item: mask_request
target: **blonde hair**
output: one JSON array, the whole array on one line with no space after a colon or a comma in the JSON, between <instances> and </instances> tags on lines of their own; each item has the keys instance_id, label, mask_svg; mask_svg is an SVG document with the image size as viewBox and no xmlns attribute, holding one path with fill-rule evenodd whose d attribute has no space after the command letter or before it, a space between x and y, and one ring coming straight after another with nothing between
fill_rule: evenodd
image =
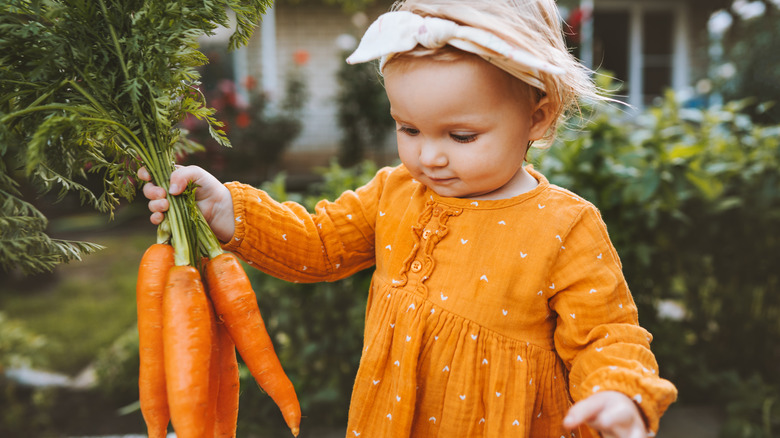
<instances>
[{"instance_id":1,"label":"blonde hair","mask_svg":"<svg viewBox=\"0 0 780 438\"><path fill-rule=\"evenodd\" d=\"M430 16L449 20L459 24L482 29L501 37L506 42L522 49L542 60L563 70L563 74L557 75L540 71L539 76L546 89L546 94L528 84L522 83L536 91L531 96L546 96L555 116L544 138L536 146L551 144L560 123L573 110L579 110L579 99L602 100L611 100L599 93L591 77L592 72L578 61L567 49L563 35L562 22L555 0L402 0L395 3L391 9L412 12L422 16ZM442 50L443 60L452 59L459 50L446 46L440 49L428 49L418 45L417 48L402 55L437 57L436 53ZM389 64L399 57L389 58Z\"/></svg>"}]
</instances>

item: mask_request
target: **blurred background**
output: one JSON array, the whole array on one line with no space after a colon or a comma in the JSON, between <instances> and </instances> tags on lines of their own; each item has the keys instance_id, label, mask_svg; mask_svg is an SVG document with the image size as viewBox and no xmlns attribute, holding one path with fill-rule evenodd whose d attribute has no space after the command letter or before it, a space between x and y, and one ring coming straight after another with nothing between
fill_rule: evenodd
<instances>
[{"instance_id":1,"label":"blurred background","mask_svg":"<svg viewBox=\"0 0 780 438\"><path fill-rule=\"evenodd\" d=\"M780 0L559 0L559 7L570 47L582 62L597 71L596 80L631 106L583 105L582 114L564 126L551 149L533 151L528 159L554 183L570 188L594 203L602 211L640 311L640 322L655 335L653 344L662 376L676 383L681 394L663 421L659 437L780 437L780 431L780 149ZM201 69L203 91L234 146L228 150L211 141L205 126L190 118L181 124L205 149L180 161L204 166L223 181L238 180L264 188L281 200L294 199L311 208L319 198L334 197L369 180L379 166L397 163L388 103L374 65L348 66L344 61L369 23L393 4L387 0L279 0L266 16L247 47L227 52L228 28L201 42L210 63ZM47 215L51 237L95 242L106 248L81 260L57 266L51 273L28 275L5 265L0 271L0 437L75 437L141 434L145 431L137 402L138 345L135 304L135 277L142 252L156 239L143 198L122 205L112 219L82 206L77 197L36 196L35 188L22 186L26 199ZM362 345L363 316L370 270L338 283L299 285L285 283L248 268L279 357L298 391L304 414L301 437L343 436L349 399ZM278 410L243 368L238 437L287 436Z\"/></svg>"}]
</instances>

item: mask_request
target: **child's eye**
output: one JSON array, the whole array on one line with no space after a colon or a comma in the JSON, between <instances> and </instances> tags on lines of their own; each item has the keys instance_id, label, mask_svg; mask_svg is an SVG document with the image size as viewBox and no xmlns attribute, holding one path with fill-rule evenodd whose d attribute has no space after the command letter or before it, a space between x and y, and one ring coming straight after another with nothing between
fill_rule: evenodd
<instances>
[{"instance_id":1,"label":"child's eye","mask_svg":"<svg viewBox=\"0 0 780 438\"><path fill-rule=\"evenodd\" d=\"M419 130L411 127L405 126L399 126L397 130L397 131L405 134L411 136L415 136L419 134Z\"/></svg>"},{"instance_id":2,"label":"child's eye","mask_svg":"<svg viewBox=\"0 0 780 438\"><path fill-rule=\"evenodd\" d=\"M450 137L457 142L462 143L469 143L475 141L475 140L477 136L476 134L457 134L453 133L449 135L451 136Z\"/></svg>"}]
</instances>

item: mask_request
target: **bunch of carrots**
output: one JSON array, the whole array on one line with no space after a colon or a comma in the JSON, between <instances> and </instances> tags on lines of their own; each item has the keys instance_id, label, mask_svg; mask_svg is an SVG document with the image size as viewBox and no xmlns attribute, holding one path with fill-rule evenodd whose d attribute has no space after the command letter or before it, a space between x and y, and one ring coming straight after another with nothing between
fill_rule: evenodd
<instances>
[{"instance_id":1,"label":"bunch of carrots","mask_svg":"<svg viewBox=\"0 0 780 438\"><path fill-rule=\"evenodd\" d=\"M231 438L236 436L239 399L239 376L236 348L260 387L269 394L281 410L284 418L293 435L298 436L301 413L295 390L282 368L264 324L250 282L237 258L232 253L222 253L203 262L204 275L194 266L174 264L174 247L165 243L154 243L144 254L140 264L137 286L137 297L140 361L139 382L140 405L150 438L166 437L169 420L180 438L201 437Z\"/></svg>"},{"instance_id":2,"label":"bunch of carrots","mask_svg":"<svg viewBox=\"0 0 780 438\"><path fill-rule=\"evenodd\" d=\"M272 0L79 0L4 0L0 2L0 140L0 157L45 186L45 192L59 186L62 194L71 189L99 210L113 212L121 197L131 201L135 194L134 177L139 166L145 166L155 183L167 190L176 157L197 148L177 125L188 115L205 120L214 139L228 147L229 141L198 88L200 76L196 68L209 60L198 48L200 38L234 22L236 27L228 42L232 49L246 44ZM170 421L180 438L235 436L239 388L236 348L259 385L274 399L295 436L299 432L300 410L295 391L281 367L261 317L254 292L236 256L224 252L196 206L191 186L185 195L169 197L170 207L156 243L149 248L140 263L137 297L141 363L139 381L141 409L148 426L150 437L163 437ZM97 193L79 181L89 173L100 175L103 191Z\"/></svg>"}]
</instances>

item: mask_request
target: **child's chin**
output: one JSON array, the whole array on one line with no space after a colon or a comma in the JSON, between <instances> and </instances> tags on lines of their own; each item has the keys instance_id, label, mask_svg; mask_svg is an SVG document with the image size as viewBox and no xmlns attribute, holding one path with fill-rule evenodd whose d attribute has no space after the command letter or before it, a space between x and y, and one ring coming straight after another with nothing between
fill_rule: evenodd
<instances>
[{"instance_id":1,"label":"child's chin","mask_svg":"<svg viewBox=\"0 0 780 438\"><path fill-rule=\"evenodd\" d=\"M451 198L469 198L470 195L461 191L452 189L451 188L441 187L429 186L436 194L442 197Z\"/></svg>"}]
</instances>

